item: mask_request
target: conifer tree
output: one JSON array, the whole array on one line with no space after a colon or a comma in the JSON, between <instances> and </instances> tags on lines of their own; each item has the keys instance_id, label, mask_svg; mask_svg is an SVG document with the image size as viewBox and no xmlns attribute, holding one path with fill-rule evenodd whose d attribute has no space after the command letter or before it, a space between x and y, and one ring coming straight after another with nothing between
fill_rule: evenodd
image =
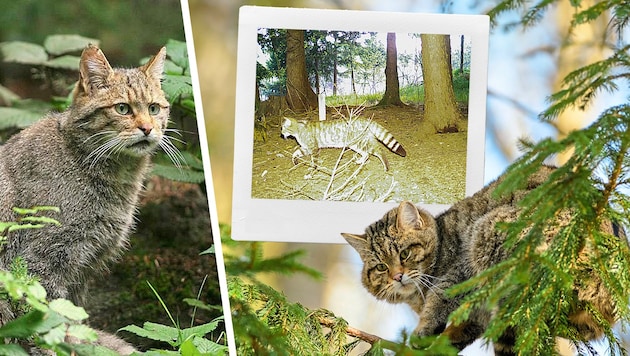
<instances>
[{"instance_id":1,"label":"conifer tree","mask_svg":"<svg viewBox=\"0 0 630 356\"><path fill-rule=\"evenodd\" d=\"M473 307L496 308L496 314L484 336L494 341L509 327L517 330L516 351L524 355L554 355L555 337L563 337L588 350L592 350L569 324L570 307L578 302L572 286L586 278L599 278L610 292L610 297L616 305L622 324L629 322L630 264L630 251L624 231L613 234L602 233L599 226L607 220L622 228L630 226L630 198L627 193L630 186L630 105L626 103L604 110L591 126L571 133L560 141L546 139L536 144L523 142L526 153L509 168L504 182L497 190L497 194L504 194L523 187L526 178L545 162L572 147L573 153L567 162L553 173L547 182L527 195L521 203L522 212L517 220L504 226L508 244L516 248L510 258L451 290L452 294L470 292L462 305L450 318L456 322L463 321ZM586 108L600 91L615 91L620 83L627 84L630 79L629 45L611 46L612 56L576 70L565 77L563 89L552 95L550 107L539 115L543 121L551 122L561 112L569 107ZM630 12L626 1L599 2L589 7L579 1L572 1L575 10L572 25L589 22L606 13L612 18L610 30L621 34L628 21ZM490 14L495 22L498 15L508 10L521 9L523 13L521 24L526 27L534 24L555 1L541 1L528 9L518 0L502 1ZM562 227L546 249L535 248L544 244L543 229L554 224L556 215L570 210L572 216L570 222ZM594 310L586 306L605 333L611 354L626 353L614 335L609 324ZM578 254L586 250L591 251L587 260L578 259ZM584 275L584 269L591 271L591 276Z\"/></svg>"}]
</instances>

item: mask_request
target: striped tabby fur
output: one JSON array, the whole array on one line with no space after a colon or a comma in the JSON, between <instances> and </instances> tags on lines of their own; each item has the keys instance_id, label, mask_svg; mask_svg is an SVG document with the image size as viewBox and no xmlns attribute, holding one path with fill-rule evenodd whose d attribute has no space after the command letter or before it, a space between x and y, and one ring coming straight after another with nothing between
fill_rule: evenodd
<instances>
[{"instance_id":1,"label":"striped tabby fur","mask_svg":"<svg viewBox=\"0 0 630 356\"><path fill-rule=\"evenodd\" d=\"M142 67L128 69L112 68L100 48L90 45L82 53L79 65L79 79L72 96L72 104L65 112L51 113L14 136L0 147L0 221L16 221L17 217L12 207L55 206L61 211L51 216L61 222L60 226L50 224L42 229L24 229L11 232L0 250L0 270L7 270L18 256L27 263L29 273L36 277L45 289L49 299L65 298L81 305L87 295L87 282L91 277L107 270L108 265L118 259L128 244L128 236L136 220L135 215L144 180L150 172L150 158L160 146L175 162L179 153L166 134L174 131L167 128L170 113L169 102L161 88L166 52L164 47ZM119 354L131 354L135 348L117 337L99 331L96 344L114 349ZM0 301L0 327L21 315L22 309L16 308L3 297ZM33 348L29 354L42 354Z\"/></svg>"},{"instance_id":2,"label":"striped tabby fur","mask_svg":"<svg viewBox=\"0 0 630 356\"><path fill-rule=\"evenodd\" d=\"M378 157L384 166L385 171L389 171L389 164L380 147L381 142L391 151L403 157L407 156L406 151L390 132L373 120L359 117L348 120L334 120L314 121L298 120L284 116L281 128L282 138L294 137L300 146L293 154L292 158L295 165L297 158L315 153L321 148L349 148L362 156L356 162L361 165L372 155Z\"/></svg>"},{"instance_id":3,"label":"striped tabby fur","mask_svg":"<svg viewBox=\"0 0 630 356\"><path fill-rule=\"evenodd\" d=\"M407 201L386 213L383 218L368 226L363 235L342 233L347 242L358 252L364 264L361 279L363 286L378 299L393 303L406 303L419 315L419 321L414 333L421 337L440 334L447 336L453 345L461 350L478 338L482 336L494 315L494 308L472 310L467 321L457 325L448 322L449 316L461 304L463 296L452 297L444 293L452 286L467 280L506 259L512 251L504 247L505 235L495 227L501 222L515 221L519 213L519 205L524 196L547 180L554 171L554 167L542 166L539 171L529 177L527 188L499 198L494 197L494 189L504 180L504 175L475 194L456 203L444 212L434 217L428 212ZM572 326L575 337L590 340L601 338L604 332L597 321L598 317L613 324L620 316L605 284L598 275L585 267L575 278L573 286L575 298L562 301L571 305L571 312L567 316ZM493 343L495 355L514 355L516 339L520 330L510 327ZM554 237L559 228L572 222L570 212L563 212L543 232L548 242ZM609 222L602 222L600 233L613 234L625 238L625 232ZM581 252L576 263L591 258L596 252L586 247Z\"/></svg>"}]
</instances>

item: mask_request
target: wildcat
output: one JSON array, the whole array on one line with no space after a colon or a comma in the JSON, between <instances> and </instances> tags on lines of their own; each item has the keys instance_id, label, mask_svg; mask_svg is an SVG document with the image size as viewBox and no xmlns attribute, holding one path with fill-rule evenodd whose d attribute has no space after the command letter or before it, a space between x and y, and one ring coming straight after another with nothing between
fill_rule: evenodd
<instances>
[{"instance_id":1,"label":"wildcat","mask_svg":"<svg viewBox=\"0 0 630 356\"><path fill-rule=\"evenodd\" d=\"M294 137L300 146L293 154L292 159L295 165L299 157L312 154L322 148L349 148L362 156L357 161L358 165L366 162L370 155L377 156L384 166L385 171L389 171L389 163L380 148L380 142L393 152L403 157L407 156L406 151L390 132L375 121L359 117L348 120L334 120L312 121L298 120L284 116L281 127L281 134L283 138Z\"/></svg>"},{"instance_id":2,"label":"wildcat","mask_svg":"<svg viewBox=\"0 0 630 356\"><path fill-rule=\"evenodd\" d=\"M164 47L143 66L131 69L113 69L99 48L90 45L82 52L79 68L79 79L72 93L72 103L65 112L52 113L15 135L0 147L0 221L16 221L17 217L12 211L12 207L57 206L61 212L50 216L58 220L62 225L11 232L5 245L0 249L0 268L6 269L16 257L21 257L27 264L29 272L39 278L50 299L66 298L80 305L85 296L86 280L96 273L105 271L109 263L117 259L128 243L128 235L134 224L134 214L145 177L150 167L150 157L160 146L171 156L177 151L166 135L169 116L169 104L161 88L161 82L166 52ZM100 332L101 342L117 349L124 354L134 350L123 342L117 346L115 337ZM0 301L0 326L17 316L6 301Z\"/></svg>"},{"instance_id":3,"label":"wildcat","mask_svg":"<svg viewBox=\"0 0 630 356\"><path fill-rule=\"evenodd\" d=\"M408 202L402 202L398 207L388 211L382 219L371 224L362 235L342 233L343 237L359 254L363 262L362 283L367 290L377 298L393 303L407 303L421 318L414 332L421 337L443 333L448 336L454 346L462 349L482 335L492 316L492 312L487 310L474 310L468 321L459 325L447 325L448 316L459 306L460 297L450 299L443 294L449 287L464 281L506 258L510 252L501 247L505 237L495 230L496 223L502 221L513 221L518 215L517 203L529 191L541 184L547 179L553 168L545 166L529 178L527 188L498 199L491 196L494 189L502 181L501 177L472 196L464 199L436 217ZM606 289L598 278L592 278L586 284L574 289L580 300L590 302L606 321L613 323L616 318L615 308ZM590 339L600 337L603 332L590 314L576 305L569 319L583 338ZM510 328L494 345L496 355L512 355L516 336ZM601 226L607 233L624 234L609 223ZM548 240L553 237L553 231L547 230L545 235ZM568 223L568 216L560 215L559 220L565 219Z\"/></svg>"}]
</instances>

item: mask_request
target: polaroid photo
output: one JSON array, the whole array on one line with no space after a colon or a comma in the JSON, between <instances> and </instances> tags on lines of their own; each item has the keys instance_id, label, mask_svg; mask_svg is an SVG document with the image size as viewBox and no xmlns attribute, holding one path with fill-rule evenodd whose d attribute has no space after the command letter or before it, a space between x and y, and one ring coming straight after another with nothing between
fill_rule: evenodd
<instances>
[{"instance_id":1,"label":"polaroid photo","mask_svg":"<svg viewBox=\"0 0 630 356\"><path fill-rule=\"evenodd\" d=\"M236 240L335 243L345 243L339 232L360 231L404 200L409 200L436 214L483 187L489 22L488 16L258 7L241 7L239 16L232 228L232 238Z\"/></svg>"}]
</instances>

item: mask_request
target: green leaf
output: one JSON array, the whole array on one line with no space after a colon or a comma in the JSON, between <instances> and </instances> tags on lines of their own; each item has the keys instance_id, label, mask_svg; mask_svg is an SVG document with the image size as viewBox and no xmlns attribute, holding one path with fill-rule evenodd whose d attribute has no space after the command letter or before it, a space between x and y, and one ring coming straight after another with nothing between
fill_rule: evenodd
<instances>
[{"instance_id":1,"label":"green leaf","mask_svg":"<svg viewBox=\"0 0 630 356\"><path fill-rule=\"evenodd\" d=\"M182 356L201 356L201 352L197 349L192 340L188 339L184 341L180 347L180 352Z\"/></svg>"},{"instance_id":2,"label":"green leaf","mask_svg":"<svg viewBox=\"0 0 630 356\"><path fill-rule=\"evenodd\" d=\"M46 225L40 224L33 224L27 223L29 224L21 224L10 226L7 231L10 232L21 230L30 229L37 229L42 228Z\"/></svg>"},{"instance_id":3,"label":"green leaf","mask_svg":"<svg viewBox=\"0 0 630 356\"><path fill-rule=\"evenodd\" d=\"M19 41L13 41L11 42L6 42L0 43L0 54L5 62L34 65L40 65L48 60L48 55L43 47L39 45L31 43Z\"/></svg>"},{"instance_id":4,"label":"green leaf","mask_svg":"<svg viewBox=\"0 0 630 356\"><path fill-rule=\"evenodd\" d=\"M209 305L197 299L189 298L185 298L183 301L189 305L200 309L211 311L216 310L221 308L219 306L215 306Z\"/></svg>"},{"instance_id":5,"label":"green leaf","mask_svg":"<svg viewBox=\"0 0 630 356\"><path fill-rule=\"evenodd\" d=\"M205 250L200 253L200 255L210 254L214 254L215 252L215 247L213 244L212 246Z\"/></svg>"},{"instance_id":6,"label":"green leaf","mask_svg":"<svg viewBox=\"0 0 630 356\"><path fill-rule=\"evenodd\" d=\"M76 56L68 55L63 56L59 57L46 61L44 65L51 68L65 69L72 70L79 70L80 57Z\"/></svg>"},{"instance_id":7,"label":"green leaf","mask_svg":"<svg viewBox=\"0 0 630 356\"><path fill-rule=\"evenodd\" d=\"M167 342L172 345L175 345L175 342L178 338L179 334L179 330L176 328L159 324L149 322L145 322L142 329L135 325L128 325L118 330L123 331L127 331L136 334L136 335L154 340Z\"/></svg>"},{"instance_id":8,"label":"green leaf","mask_svg":"<svg viewBox=\"0 0 630 356\"><path fill-rule=\"evenodd\" d=\"M41 284L37 283L27 286L27 290L28 294L40 301L45 301L46 299L47 293L45 289Z\"/></svg>"},{"instance_id":9,"label":"green leaf","mask_svg":"<svg viewBox=\"0 0 630 356\"><path fill-rule=\"evenodd\" d=\"M179 67L186 70L189 66L188 61L188 54L186 42L179 41L171 39L169 39L166 45L167 51L167 55L170 59L172 61ZM175 73L178 74L183 74L181 73Z\"/></svg>"},{"instance_id":10,"label":"green leaf","mask_svg":"<svg viewBox=\"0 0 630 356\"><path fill-rule=\"evenodd\" d=\"M50 102L36 99L28 98L24 98L26 99L21 99L14 102L12 106L13 108L25 110L39 115L43 117L47 113L53 109L53 107Z\"/></svg>"},{"instance_id":11,"label":"green leaf","mask_svg":"<svg viewBox=\"0 0 630 356\"><path fill-rule=\"evenodd\" d=\"M59 325L67 323L69 320L61 315L57 313L52 311L48 311L44 318L43 322L34 328L35 333L42 334L48 332Z\"/></svg>"},{"instance_id":12,"label":"green leaf","mask_svg":"<svg viewBox=\"0 0 630 356\"><path fill-rule=\"evenodd\" d=\"M197 336L202 337L209 333L213 331L217 328L218 324L222 319L222 317L214 320L208 323L185 329L181 330L181 334L183 339L187 339L193 336Z\"/></svg>"},{"instance_id":13,"label":"green leaf","mask_svg":"<svg viewBox=\"0 0 630 356\"><path fill-rule=\"evenodd\" d=\"M166 74L162 82L162 88L171 103L175 102L178 98L188 96L192 96L193 92L191 78L187 76L179 75Z\"/></svg>"},{"instance_id":14,"label":"green leaf","mask_svg":"<svg viewBox=\"0 0 630 356\"><path fill-rule=\"evenodd\" d=\"M1 355L14 356L28 356L29 354L20 346L16 344L0 344L0 353Z\"/></svg>"},{"instance_id":15,"label":"green leaf","mask_svg":"<svg viewBox=\"0 0 630 356\"><path fill-rule=\"evenodd\" d=\"M38 121L42 118L41 114L22 109L10 107L0 107L0 130L1 130L13 127L20 128L25 128Z\"/></svg>"},{"instance_id":16,"label":"green leaf","mask_svg":"<svg viewBox=\"0 0 630 356\"><path fill-rule=\"evenodd\" d=\"M16 222L0 222L0 231L3 231L13 226L18 225L18 223Z\"/></svg>"},{"instance_id":17,"label":"green leaf","mask_svg":"<svg viewBox=\"0 0 630 356\"><path fill-rule=\"evenodd\" d=\"M68 300L64 299L56 299L51 301L49 305L50 309L71 320L79 321L85 319L89 316L82 307L75 306L73 303Z\"/></svg>"},{"instance_id":18,"label":"green leaf","mask_svg":"<svg viewBox=\"0 0 630 356\"><path fill-rule=\"evenodd\" d=\"M74 325L70 325L68 328L67 334L71 336L75 337L80 340L83 340L92 342L97 340L98 338L96 331L86 325L80 324L76 324Z\"/></svg>"},{"instance_id":19,"label":"green leaf","mask_svg":"<svg viewBox=\"0 0 630 356\"><path fill-rule=\"evenodd\" d=\"M21 221L31 222L43 224L49 224L54 225L61 226L61 223L55 219L43 216L27 216L22 218L21 217Z\"/></svg>"},{"instance_id":20,"label":"green leaf","mask_svg":"<svg viewBox=\"0 0 630 356\"><path fill-rule=\"evenodd\" d=\"M43 323L46 314L40 311L35 310L9 322L0 328L0 338L26 338L32 336L37 328Z\"/></svg>"},{"instance_id":21,"label":"green leaf","mask_svg":"<svg viewBox=\"0 0 630 356\"><path fill-rule=\"evenodd\" d=\"M74 344L70 346L75 352L76 350L77 355L104 356L119 356L120 354L114 351L101 346L92 345L88 344ZM138 355L138 353L134 353L131 355ZM143 353L144 356L148 355L147 353Z\"/></svg>"},{"instance_id":22,"label":"green leaf","mask_svg":"<svg viewBox=\"0 0 630 356\"><path fill-rule=\"evenodd\" d=\"M48 345L56 345L64 342L66 334L66 325L62 324L52 329L41 337L44 342Z\"/></svg>"},{"instance_id":23,"label":"green leaf","mask_svg":"<svg viewBox=\"0 0 630 356\"><path fill-rule=\"evenodd\" d=\"M152 170L152 174L160 176L168 179L177 181L197 184L201 183L205 181L205 177L203 172L198 171L189 169L185 167L178 168L173 165L155 164L154 165Z\"/></svg>"},{"instance_id":24,"label":"green leaf","mask_svg":"<svg viewBox=\"0 0 630 356\"><path fill-rule=\"evenodd\" d=\"M68 53L82 50L90 44L97 46L99 46L100 41L96 39L73 34L67 35L51 35L46 38L44 42L44 47L48 53L56 56Z\"/></svg>"},{"instance_id":25,"label":"green leaf","mask_svg":"<svg viewBox=\"0 0 630 356\"><path fill-rule=\"evenodd\" d=\"M60 212L60 208L53 206L35 206L37 207L29 208L21 208L15 207L11 209L18 214L23 215L32 215L36 214L41 211L47 211Z\"/></svg>"},{"instance_id":26,"label":"green leaf","mask_svg":"<svg viewBox=\"0 0 630 356\"><path fill-rule=\"evenodd\" d=\"M192 340L193 343L199 351L205 354L217 355L218 354L226 354L228 349L227 346L222 345L209 340L205 338L198 337L194 337Z\"/></svg>"},{"instance_id":27,"label":"green leaf","mask_svg":"<svg viewBox=\"0 0 630 356\"><path fill-rule=\"evenodd\" d=\"M168 355L179 356L181 355L179 351L161 350L150 350L140 354L143 356L159 356ZM138 353L134 353L131 355L138 355Z\"/></svg>"},{"instance_id":28,"label":"green leaf","mask_svg":"<svg viewBox=\"0 0 630 356\"><path fill-rule=\"evenodd\" d=\"M4 86L0 85L0 103L4 103L4 105L7 105L12 103L20 99L20 97L16 94Z\"/></svg>"}]
</instances>

